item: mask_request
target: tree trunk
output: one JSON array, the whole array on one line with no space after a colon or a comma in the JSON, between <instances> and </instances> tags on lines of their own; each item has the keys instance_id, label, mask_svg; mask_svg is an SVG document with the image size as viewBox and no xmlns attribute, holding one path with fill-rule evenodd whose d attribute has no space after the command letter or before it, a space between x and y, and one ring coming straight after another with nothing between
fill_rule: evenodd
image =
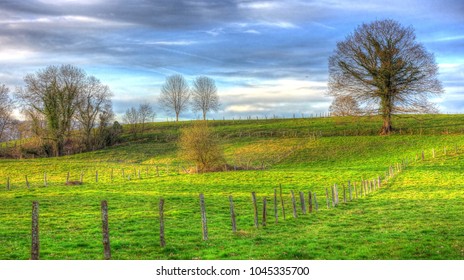
<instances>
[{"instance_id":1,"label":"tree trunk","mask_svg":"<svg viewBox=\"0 0 464 280\"><path fill-rule=\"evenodd\" d=\"M206 120L206 112L204 110L203 115L203 120Z\"/></svg>"},{"instance_id":2,"label":"tree trunk","mask_svg":"<svg viewBox=\"0 0 464 280\"><path fill-rule=\"evenodd\" d=\"M176 122L178 122L179 117L179 113L176 112Z\"/></svg>"},{"instance_id":3,"label":"tree trunk","mask_svg":"<svg viewBox=\"0 0 464 280\"><path fill-rule=\"evenodd\" d=\"M391 118L392 110L392 94L389 92L387 92L381 101L382 111L383 125L380 131L380 135L388 135L393 131Z\"/></svg>"}]
</instances>

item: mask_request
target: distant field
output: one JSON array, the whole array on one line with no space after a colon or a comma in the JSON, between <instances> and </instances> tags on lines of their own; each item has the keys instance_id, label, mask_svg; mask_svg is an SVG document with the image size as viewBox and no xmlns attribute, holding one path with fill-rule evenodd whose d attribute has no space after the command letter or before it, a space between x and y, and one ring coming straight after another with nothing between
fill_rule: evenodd
<instances>
[{"instance_id":1,"label":"distant field","mask_svg":"<svg viewBox=\"0 0 464 280\"><path fill-rule=\"evenodd\" d=\"M40 259L102 259L100 200L108 200L112 259L464 259L464 130L464 117L459 115L415 116L405 116L393 120L398 129L393 136L383 137L376 135L380 124L378 118L329 118L211 121L224 149L229 165L254 169L202 174L184 174L189 165L178 158L175 141L179 128L190 123L152 123L143 137L135 140L126 134L121 145L103 150L59 158L16 160L0 160L0 259L30 259L31 235L31 203L36 199L40 204ZM409 166L379 190L356 200L327 209L324 190L337 183L340 190L350 180L359 186L361 179L384 177L388 167L405 159ZM256 192L261 222L263 197L267 197L269 215L266 227L254 228L251 192ZM317 193L319 212L303 215L298 195L299 191ZM159 247L158 201L162 196L165 200L166 248ZM279 223L274 224L273 190L282 186L286 212L285 221L279 208ZM199 192L205 195L209 234L209 241L202 241ZM231 233L228 195L234 197L238 232ZM297 194L298 218L292 218L291 190ZM69 171L69 180L84 180L82 186L64 186ZM7 178L10 178L10 190L6 189ZM44 172L48 186L44 187ZM31 187L26 187L25 175Z\"/></svg>"}]
</instances>

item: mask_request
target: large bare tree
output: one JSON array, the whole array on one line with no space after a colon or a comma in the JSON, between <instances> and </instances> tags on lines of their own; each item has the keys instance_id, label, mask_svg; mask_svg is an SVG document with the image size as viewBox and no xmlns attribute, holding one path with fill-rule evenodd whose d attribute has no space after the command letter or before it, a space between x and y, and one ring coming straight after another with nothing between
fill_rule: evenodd
<instances>
[{"instance_id":1,"label":"large bare tree","mask_svg":"<svg viewBox=\"0 0 464 280\"><path fill-rule=\"evenodd\" d=\"M0 141L6 140L8 132L12 125L14 120L12 116L12 112L14 105L13 100L10 98L9 93L9 89L4 84L0 85Z\"/></svg>"},{"instance_id":2,"label":"large bare tree","mask_svg":"<svg viewBox=\"0 0 464 280\"><path fill-rule=\"evenodd\" d=\"M429 98L442 93L442 86L438 78L438 67L432 53L427 52L423 45L417 42L413 28L401 26L398 22L391 20L380 20L367 24L363 24L356 28L354 32L346 37L344 41L338 43L335 52L329 59L329 95L336 96L351 96L362 106L378 109L379 113L383 118L383 125L380 131L382 135L390 134L392 127L391 116L396 113L414 113L435 112L435 107L429 102Z\"/></svg>"},{"instance_id":3,"label":"large bare tree","mask_svg":"<svg viewBox=\"0 0 464 280\"><path fill-rule=\"evenodd\" d=\"M90 150L94 148L97 139L91 135L93 130L99 123L99 116L106 110L111 110L111 98L112 94L108 86L102 84L98 79L93 76L90 76L86 78L77 101L77 107L76 118L80 125L83 136L83 140L86 150Z\"/></svg>"},{"instance_id":4,"label":"large bare tree","mask_svg":"<svg viewBox=\"0 0 464 280\"><path fill-rule=\"evenodd\" d=\"M159 99L161 106L168 112L174 111L176 117L176 121L178 121L180 113L186 109L189 105L190 94L190 90L187 82L183 76L179 74L178 74L167 77L166 80L161 89L161 93Z\"/></svg>"},{"instance_id":5,"label":"large bare tree","mask_svg":"<svg viewBox=\"0 0 464 280\"><path fill-rule=\"evenodd\" d=\"M55 156L60 156L64 154L64 149L65 141L69 136L72 125L72 121L77 108L78 98L84 86L86 76L83 70L71 65L62 65L60 66L49 66L46 68L38 71L34 74L29 74L25 76L24 81L26 85L24 89L20 90L17 95L26 107L42 114L45 118L47 126L47 139L50 140L53 146Z\"/></svg>"},{"instance_id":6,"label":"large bare tree","mask_svg":"<svg viewBox=\"0 0 464 280\"><path fill-rule=\"evenodd\" d=\"M206 116L207 112L212 111L217 111L220 105L219 102L219 97L217 93L217 88L214 80L208 77L202 76L196 78L193 84L192 95L192 108L194 112L202 111L203 120L206 120Z\"/></svg>"}]
</instances>

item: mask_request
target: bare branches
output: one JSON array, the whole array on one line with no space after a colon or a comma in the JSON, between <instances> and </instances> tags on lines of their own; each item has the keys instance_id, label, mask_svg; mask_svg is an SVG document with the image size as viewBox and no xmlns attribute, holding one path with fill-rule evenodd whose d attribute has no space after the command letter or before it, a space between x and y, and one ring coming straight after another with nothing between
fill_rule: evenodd
<instances>
[{"instance_id":1,"label":"bare branches","mask_svg":"<svg viewBox=\"0 0 464 280\"><path fill-rule=\"evenodd\" d=\"M336 51L329 59L329 95L336 96L350 96L363 106L371 106L376 103L384 119L384 125L381 131L382 134L389 134L391 130L391 115L397 113L413 113L436 112L428 100L429 97L441 94L443 92L441 84L437 77L438 69L433 54L427 52L423 46L416 42L413 27L402 27L398 22L391 20L382 20L360 26L343 41L338 43Z\"/></svg>"},{"instance_id":2,"label":"bare branches","mask_svg":"<svg viewBox=\"0 0 464 280\"><path fill-rule=\"evenodd\" d=\"M176 121L178 121L180 113L186 109L189 105L190 93L189 87L185 78L181 75L173 75L166 78L166 82L162 85L159 101L162 107L168 112L174 111L176 117Z\"/></svg>"},{"instance_id":3,"label":"bare branches","mask_svg":"<svg viewBox=\"0 0 464 280\"><path fill-rule=\"evenodd\" d=\"M192 94L192 110L195 112L201 111L203 116L203 120L206 120L206 116L207 112L212 111L217 111L220 105L219 102L219 97L217 93L217 88L213 79L203 76L196 78L193 85Z\"/></svg>"},{"instance_id":4,"label":"bare branches","mask_svg":"<svg viewBox=\"0 0 464 280\"><path fill-rule=\"evenodd\" d=\"M12 112L14 103L13 102L9 95L9 90L4 84L0 85L0 141L3 141L7 133L14 121L11 112Z\"/></svg>"}]
</instances>

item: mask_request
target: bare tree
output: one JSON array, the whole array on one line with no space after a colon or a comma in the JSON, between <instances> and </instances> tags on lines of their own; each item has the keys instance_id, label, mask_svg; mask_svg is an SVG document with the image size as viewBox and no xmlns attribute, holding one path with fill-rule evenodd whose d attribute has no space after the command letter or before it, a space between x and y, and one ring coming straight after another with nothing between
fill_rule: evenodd
<instances>
[{"instance_id":1,"label":"bare tree","mask_svg":"<svg viewBox=\"0 0 464 280\"><path fill-rule=\"evenodd\" d=\"M166 78L166 82L162 85L159 101L162 107L168 112L174 111L176 118L177 122L179 118L179 114L187 108L189 104L190 94L189 87L186 80L182 75L176 74Z\"/></svg>"},{"instance_id":2,"label":"bare tree","mask_svg":"<svg viewBox=\"0 0 464 280\"><path fill-rule=\"evenodd\" d=\"M97 79L93 76L88 76L78 97L76 118L80 125L83 135L83 140L86 150L91 150L94 146L92 136L92 131L98 124L98 118L100 114L107 112L111 109L111 99L112 94L108 86L104 85Z\"/></svg>"},{"instance_id":3,"label":"bare tree","mask_svg":"<svg viewBox=\"0 0 464 280\"><path fill-rule=\"evenodd\" d=\"M12 116L12 112L14 105L13 101L10 97L9 94L9 90L4 84L0 85L0 141L6 140L7 132L10 130L14 120Z\"/></svg>"},{"instance_id":4,"label":"bare tree","mask_svg":"<svg viewBox=\"0 0 464 280\"><path fill-rule=\"evenodd\" d=\"M141 127L141 134L143 134L145 130L145 125L148 121L153 120L156 115L156 114L151 106L148 102L145 102L139 105L138 113L139 115L139 120Z\"/></svg>"},{"instance_id":5,"label":"bare tree","mask_svg":"<svg viewBox=\"0 0 464 280\"><path fill-rule=\"evenodd\" d=\"M192 108L194 112L201 111L203 116L203 120L206 120L206 116L207 112L212 111L217 111L220 105L219 102L219 97L217 93L217 88L213 79L208 77L202 76L196 78L193 85L192 94Z\"/></svg>"},{"instance_id":6,"label":"bare tree","mask_svg":"<svg viewBox=\"0 0 464 280\"><path fill-rule=\"evenodd\" d=\"M22 101L24 107L31 111L31 115L38 113L45 117L47 128L47 134L45 137L52 142L55 156L59 156L63 155L65 141L69 136L74 115L77 108L78 97L84 84L86 75L84 71L71 65L64 65L60 66L50 66L33 74L29 74L23 79L26 85L25 89L20 89L17 94L18 98Z\"/></svg>"},{"instance_id":7,"label":"bare tree","mask_svg":"<svg viewBox=\"0 0 464 280\"><path fill-rule=\"evenodd\" d=\"M361 115L362 112L357 102L353 97L348 95L349 96L337 96L333 101L330 107L329 108L329 112L330 112L332 116L357 116Z\"/></svg>"},{"instance_id":8,"label":"bare tree","mask_svg":"<svg viewBox=\"0 0 464 280\"><path fill-rule=\"evenodd\" d=\"M432 53L427 52L422 44L416 42L414 31L412 27L405 28L395 21L391 20L381 20L360 26L343 41L338 43L335 52L329 59L329 95L336 96L352 96L361 106L377 108L383 119L383 125L379 134L386 135L392 131L391 115L397 113L413 113L434 112L435 109L428 100L431 96L439 95L443 92L441 83L438 79L438 67Z\"/></svg>"},{"instance_id":9,"label":"bare tree","mask_svg":"<svg viewBox=\"0 0 464 280\"><path fill-rule=\"evenodd\" d=\"M130 132L133 136L135 138L137 137L137 133L139 128L140 119L139 115L139 111L134 107L129 108L131 109L127 109L123 117L123 120L125 124L129 125L129 130Z\"/></svg>"}]
</instances>

